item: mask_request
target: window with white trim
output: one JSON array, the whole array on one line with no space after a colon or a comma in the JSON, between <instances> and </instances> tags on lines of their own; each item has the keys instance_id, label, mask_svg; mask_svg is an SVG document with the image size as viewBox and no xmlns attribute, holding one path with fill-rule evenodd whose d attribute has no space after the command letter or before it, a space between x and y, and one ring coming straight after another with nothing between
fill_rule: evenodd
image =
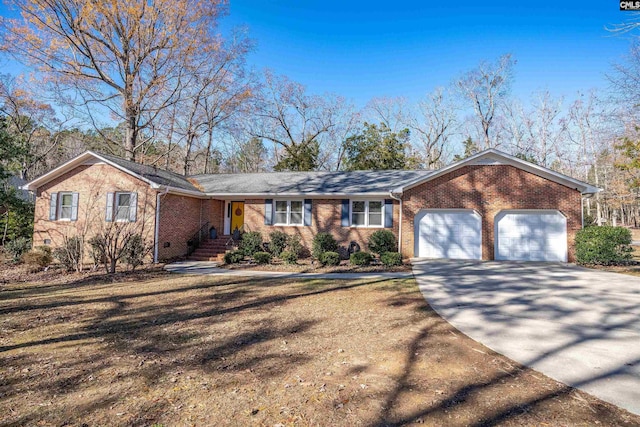
<instances>
[{"instance_id":1,"label":"window with white trim","mask_svg":"<svg viewBox=\"0 0 640 427\"><path fill-rule=\"evenodd\" d=\"M275 200L274 219L274 225L303 225L304 217L304 204L302 200Z\"/></svg>"},{"instance_id":2,"label":"window with white trim","mask_svg":"<svg viewBox=\"0 0 640 427\"><path fill-rule=\"evenodd\" d=\"M378 200L374 201L364 200L351 200L351 225L357 227L382 227L383 225L384 202Z\"/></svg>"},{"instance_id":3,"label":"window with white trim","mask_svg":"<svg viewBox=\"0 0 640 427\"><path fill-rule=\"evenodd\" d=\"M69 192L60 192L59 197L60 203L58 219L63 220L71 220L72 216L73 202L73 193Z\"/></svg>"},{"instance_id":4,"label":"window with white trim","mask_svg":"<svg viewBox=\"0 0 640 427\"><path fill-rule=\"evenodd\" d=\"M115 195L115 221L130 221L130 213L132 205L132 198L131 193L127 192L117 192Z\"/></svg>"}]
</instances>

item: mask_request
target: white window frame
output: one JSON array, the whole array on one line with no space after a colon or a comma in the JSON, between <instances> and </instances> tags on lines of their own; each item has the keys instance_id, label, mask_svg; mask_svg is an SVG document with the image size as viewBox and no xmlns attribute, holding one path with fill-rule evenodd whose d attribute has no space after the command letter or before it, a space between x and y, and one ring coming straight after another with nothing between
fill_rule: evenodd
<instances>
[{"instance_id":1,"label":"white window frame","mask_svg":"<svg viewBox=\"0 0 640 427\"><path fill-rule=\"evenodd\" d=\"M350 226L356 228L384 228L385 220L385 200L372 200L354 199L350 199L349 204L349 216ZM369 202L379 202L381 205L381 225L369 225ZM354 224L353 217L353 206L354 202L365 202L365 212L364 210L365 223L361 225Z\"/></svg>"},{"instance_id":2,"label":"white window frame","mask_svg":"<svg viewBox=\"0 0 640 427\"><path fill-rule=\"evenodd\" d=\"M131 208L132 192L115 192L114 196L113 211L113 220L116 222L130 222ZM120 206L119 203L119 195L129 195L129 203L130 203L127 207L127 213L126 218L122 219L123 218L118 218L118 214Z\"/></svg>"},{"instance_id":3,"label":"white window frame","mask_svg":"<svg viewBox=\"0 0 640 427\"><path fill-rule=\"evenodd\" d=\"M273 226L304 226L304 217L305 211L304 204L304 200L300 199L278 199L273 201ZM302 207L301 214L301 219L300 223L291 223L291 202L300 202ZM277 217L276 215L278 202L287 202L286 223L280 223L276 222Z\"/></svg>"},{"instance_id":4,"label":"white window frame","mask_svg":"<svg viewBox=\"0 0 640 427\"><path fill-rule=\"evenodd\" d=\"M66 191L64 192L58 192L58 195L57 220L62 221L71 221L73 210L73 192ZM67 206L70 209L68 217L63 217L62 214L64 205L63 204L63 200L65 195L70 196L71 198L71 205Z\"/></svg>"}]
</instances>

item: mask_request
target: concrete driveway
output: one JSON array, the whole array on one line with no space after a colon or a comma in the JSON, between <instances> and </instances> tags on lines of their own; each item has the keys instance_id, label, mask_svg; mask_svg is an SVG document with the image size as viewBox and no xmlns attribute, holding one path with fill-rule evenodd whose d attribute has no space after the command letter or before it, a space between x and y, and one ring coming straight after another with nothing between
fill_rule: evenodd
<instances>
[{"instance_id":1,"label":"concrete driveway","mask_svg":"<svg viewBox=\"0 0 640 427\"><path fill-rule=\"evenodd\" d=\"M435 310L460 331L496 351L520 363L531 367L549 376L640 415L640 277L602 272L564 264L539 263L413 260L415 277L424 296Z\"/></svg>"}]
</instances>

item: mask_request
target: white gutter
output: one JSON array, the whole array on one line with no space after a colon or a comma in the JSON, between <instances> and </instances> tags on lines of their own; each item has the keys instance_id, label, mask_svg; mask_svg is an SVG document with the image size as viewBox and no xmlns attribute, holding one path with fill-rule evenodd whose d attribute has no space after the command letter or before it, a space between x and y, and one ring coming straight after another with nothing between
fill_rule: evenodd
<instances>
[{"instance_id":1,"label":"white gutter","mask_svg":"<svg viewBox=\"0 0 640 427\"><path fill-rule=\"evenodd\" d=\"M401 255L402 253L402 218L403 204L402 199L403 198L394 196L393 192L389 190L389 196L393 199L399 201L399 212L398 245L398 251Z\"/></svg>"},{"instance_id":2,"label":"white gutter","mask_svg":"<svg viewBox=\"0 0 640 427\"><path fill-rule=\"evenodd\" d=\"M161 197L167 194L169 187L167 187L163 193L158 192L156 195L156 207L155 218L154 241L154 251L153 262L158 264L159 240L159 235L160 213Z\"/></svg>"},{"instance_id":3,"label":"white gutter","mask_svg":"<svg viewBox=\"0 0 640 427\"><path fill-rule=\"evenodd\" d=\"M349 198L359 197L363 198L378 197L385 197L389 194L386 192L354 193L311 193L298 192L294 193L200 193L200 196L205 196L215 198L221 198L225 199L232 198L256 198L258 199L280 197L299 197L310 198L333 199L340 197Z\"/></svg>"}]
</instances>

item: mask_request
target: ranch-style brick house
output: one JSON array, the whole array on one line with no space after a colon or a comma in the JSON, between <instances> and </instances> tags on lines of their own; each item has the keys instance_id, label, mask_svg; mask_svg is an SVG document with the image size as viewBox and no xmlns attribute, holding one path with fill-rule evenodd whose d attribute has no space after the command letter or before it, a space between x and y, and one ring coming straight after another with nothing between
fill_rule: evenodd
<instances>
[{"instance_id":1,"label":"ranch-style brick house","mask_svg":"<svg viewBox=\"0 0 640 427\"><path fill-rule=\"evenodd\" d=\"M193 236L203 229L216 228L218 241L228 241L233 230L260 231L266 239L273 229L299 235L308 248L317 232L330 232L343 247L355 241L365 250L368 237L377 230L384 228L394 231L402 257L417 257L488 260L574 261L574 236L582 226L582 200L600 191L596 187L493 149L489 149L437 171L281 172L195 175L187 177L109 155L88 151L28 183L23 187L36 193L33 245L60 245L64 238L83 233L87 238L110 222L129 223L154 244L153 259L157 262L187 255ZM214 257L225 248L211 243L205 252L194 252L195 260Z\"/></svg>"}]
</instances>

